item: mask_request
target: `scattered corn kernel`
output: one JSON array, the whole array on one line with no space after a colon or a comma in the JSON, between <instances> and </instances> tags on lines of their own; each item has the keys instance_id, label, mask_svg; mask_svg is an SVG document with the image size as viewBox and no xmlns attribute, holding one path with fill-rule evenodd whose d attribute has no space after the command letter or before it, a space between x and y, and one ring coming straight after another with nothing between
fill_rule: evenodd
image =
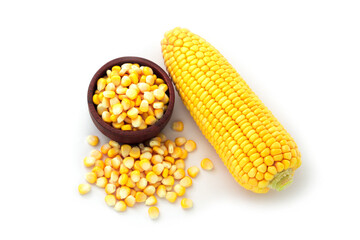
<instances>
[{"instance_id":1,"label":"scattered corn kernel","mask_svg":"<svg viewBox=\"0 0 360 240\"><path fill-rule=\"evenodd\" d=\"M180 132L183 131L184 126L183 123L184 122L178 121L174 122L173 121L172 128L175 132L176 131Z\"/></svg>"},{"instance_id":2,"label":"scattered corn kernel","mask_svg":"<svg viewBox=\"0 0 360 240\"><path fill-rule=\"evenodd\" d=\"M151 196L147 198L145 202L145 205L151 206L156 204L157 202L157 200L155 196Z\"/></svg>"},{"instance_id":3,"label":"scattered corn kernel","mask_svg":"<svg viewBox=\"0 0 360 240\"><path fill-rule=\"evenodd\" d=\"M99 140L99 139L98 137L93 135L89 135L87 138L87 142L92 146L96 146L98 144Z\"/></svg>"},{"instance_id":4,"label":"scattered corn kernel","mask_svg":"<svg viewBox=\"0 0 360 240\"><path fill-rule=\"evenodd\" d=\"M179 183L180 183L180 185L186 188L190 187L192 184L192 179L190 177L186 176L182 179L181 179Z\"/></svg>"},{"instance_id":5,"label":"scattered corn kernel","mask_svg":"<svg viewBox=\"0 0 360 240\"><path fill-rule=\"evenodd\" d=\"M186 138L182 137L177 137L176 139L175 137L175 142L176 146L181 147L179 146L183 146L187 141Z\"/></svg>"},{"instance_id":6,"label":"scattered corn kernel","mask_svg":"<svg viewBox=\"0 0 360 240\"><path fill-rule=\"evenodd\" d=\"M193 166L187 169L187 171L188 175L193 178L195 178L198 174L200 170L198 167L194 166Z\"/></svg>"},{"instance_id":7,"label":"scattered corn kernel","mask_svg":"<svg viewBox=\"0 0 360 240\"><path fill-rule=\"evenodd\" d=\"M96 160L95 158L90 156L91 157L85 157L83 161L85 166L88 167L94 166Z\"/></svg>"},{"instance_id":8,"label":"scattered corn kernel","mask_svg":"<svg viewBox=\"0 0 360 240\"><path fill-rule=\"evenodd\" d=\"M79 184L78 189L79 193L82 195L86 194L91 190L91 186L90 185L85 183L86 184Z\"/></svg>"},{"instance_id":9,"label":"scattered corn kernel","mask_svg":"<svg viewBox=\"0 0 360 240\"><path fill-rule=\"evenodd\" d=\"M186 190L186 188L179 184L176 184L174 187L174 189L175 193L179 196L183 196L185 194Z\"/></svg>"},{"instance_id":10,"label":"scattered corn kernel","mask_svg":"<svg viewBox=\"0 0 360 240\"><path fill-rule=\"evenodd\" d=\"M207 158L204 158L201 162L201 167L205 170L211 170L215 167L214 166L211 160Z\"/></svg>"},{"instance_id":11,"label":"scattered corn kernel","mask_svg":"<svg viewBox=\"0 0 360 240\"><path fill-rule=\"evenodd\" d=\"M125 202L121 200L119 201L115 204L114 209L119 212L123 212L125 211L127 207Z\"/></svg>"},{"instance_id":12,"label":"scattered corn kernel","mask_svg":"<svg viewBox=\"0 0 360 240\"><path fill-rule=\"evenodd\" d=\"M108 182L107 178L105 177L101 177L97 179L96 184L98 187L105 188Z\"/></svg>"},{"instance_id":13,"label":"scattered corn kernel","mask_svg":"<svg viewBox=\"0 0 360 240\"><path fill-rule=\"evenodd\" d=\"M184 197L181 201L181 207L185 209L191 208L193 207L193 203L191 199L185 198Z\"/></svg>"},{"instance_id":14,"label":"scattered corn kernel","mask_svg":"<svg viewBox=\"0 0 360 240\"><path fill-rule=\"evenodd\" d=\"M89 172L85 174L85 177L86 181L92 184L96 182L97 178L97 177L96 173L92 172Z\"/></svg>"},{"instance_id":15,"label":"scattered corn kernel","mask_svg":"<svg viewBox=\"0 0 360 240\"><path fill-rule=\"evenodd\" d=\"M116 203L116 199L114 195L106 195L105 197L105 201L108 206L114 207Z\"/></svg>"},{"instance_id":16,"label":"scattered corn kernel","mask_svg":"<svg viewBox=\"0 0 360 240\"><path fill-rule=\"evenodd\" d=\"M177 197L177 194L175 192L169 191L171 192L167 192L165 197L168 201L172 203L176 201Z\"/></svg>"},{"instance_id":17,"label":"scattered corn kernel","mask_svg":"<svg viewBox=\"0 0 360 240\"><path fill-rule=\"evenodd\" d=\"M187 140L184 146L184 148L187 152L191 152L195 150L196 148L196 143L192 140Z\"/></svg>"},{"instance_id":18,"label":"scattered corn kernel","mask_svg":"<svg viewBox=\"0 0 360 240\"><path fill-rule=\"evenodd\" d=\"M157 219L159 217L159 213L160 213L158 208L154 206L150 207L149 206L148 213L151 219Z\"/></svg>"},{"instance_id":19,"label":"scattered corn kernel","mask_svg":"<svg viewBox=\"0 0 360 240\"><path fill-rule=\"evenodd\" d=\"M84 165L94 168L84 176L89 183L96 183L97 187L104 188L106 194L105 201L108 205L113 207L117 212L125 211L127 207L132 207L138 202L143 202L147 205L152 206L157 203L157 197L165 198L170 202L175 202L178 197L184 195L187 187L191 187L192 183L191 177L185 176L185 161L181 158L184 150L187 156L187 151L180 148L187 142L185 138L180 137L174 142L170 140L163 134L160 134L145 143L138 144L137 146L131 146L127 144L121 144L111 140L107 143L101 146L100 151L94 149L90 152L90 156L84 159ZM84 187L79 185L79 193L84 194L90 190L86 188L89 184ZM191 168L188 172L190 176L194 176L195 169Z\"/></svg>"}]
</instances>

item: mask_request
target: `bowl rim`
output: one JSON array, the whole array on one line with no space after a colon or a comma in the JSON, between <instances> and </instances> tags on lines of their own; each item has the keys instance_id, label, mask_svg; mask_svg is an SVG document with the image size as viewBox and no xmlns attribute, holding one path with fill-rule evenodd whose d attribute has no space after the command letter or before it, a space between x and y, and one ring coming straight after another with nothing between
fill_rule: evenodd
<instances>
[{"instance_id":1,"label":"bowl rim","mask_svg":"<svg viewBox=\"0 0 360 240\"><path fill-rule=\"evenodd\" d=\"M174 106L175 100L175 91L173 86L172 81L168 74L157 64L150 60L141 57L129 56L124 56L109 61L99 68L92 78L89 84L87 95L87 99L89 111L95 121L99 124L106 130L123 137L130 137L134 135L135 132L138 136L141 133L148 135L160 128L160 130L165 126L164 122L168 122L171 117ZM164 114L161 118L157 120L155 124L150 126L145 129L134 131L126 131L119 129L117 129L105 122L97 112L95 105L93 102L93 95L97 87L97 83L98 79L102 77L106 74L106 70L110 69L116 65L121 65L125 63L136 63L142 66L147 66L153 69L154 73L160 78L164 80L168 87L169 98L168 107Z\"/></svg>"}]
</instances>

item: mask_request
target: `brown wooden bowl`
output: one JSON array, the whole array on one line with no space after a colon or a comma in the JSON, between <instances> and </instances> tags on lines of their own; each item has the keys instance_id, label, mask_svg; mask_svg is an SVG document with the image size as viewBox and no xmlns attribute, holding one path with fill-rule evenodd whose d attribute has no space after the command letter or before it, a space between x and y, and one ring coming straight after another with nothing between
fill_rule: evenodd
<instances>
[{"instance_id":1,"label":"brown wooden bowl","mask_svg":"<svg viewBox=\"0 0 360 240\"><path fill-rule=\"evenodd\" d=\"M149 60L143 58L137 57L121 57L110 61L101 67L95 74L90 82L87 95L87 99L89 111L92 120L96 126L103 134L111 139L116 141L122 143L134 144L143 142L159 134L169 121L173 111L175 101L175 97L174 88L171 80L167 73L159 66L153 62ZM103 121L100 115L97 113L96 106L93 102L93 96L97 87L97 83L98 79L106 75L106 71L116 65L121 65L125 63L137 63L141 66L146 66L151 67L155 75L164 80L168 87L167 94L169 98L168 107L163 116L153 125L147 128L142 130L132 131L124 131L120 129L116 129L109 124Z\"/></svg>"}]
</instances>

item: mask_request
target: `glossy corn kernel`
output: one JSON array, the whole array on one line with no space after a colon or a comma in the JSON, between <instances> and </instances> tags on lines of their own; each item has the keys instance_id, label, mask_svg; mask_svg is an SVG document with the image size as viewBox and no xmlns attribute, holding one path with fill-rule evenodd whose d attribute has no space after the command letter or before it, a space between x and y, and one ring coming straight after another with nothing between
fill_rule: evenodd
<instances>
[{"instance_id":1,"label":"glossy corn kernel","mask_svg":"<svg viewBox=\"0 0 360 240\"><path fill-rule=\"evenodd\" d=\"M196 143L192 140L187 140L184 146L184 148L187 152L191 152L195 150L196 148Z\"/></svg>"},{"instance_id":2,"label":"glossy corn kernel","mask_svg":"<svg viewBox=\"0 0 360 240\"><path fill-rule=\"evenodd\" d=\"M173 203L175 202L177 198L177 194L176 193L171 191L172 192L167 192L165 197L169 202Z\"/></svg>"},{"instance_id":3,"label":"glossy corn kernel","mask_svg":"<svg viewBox=\"0 0 360 240\"><path fill-rule=\"evenodd\" d=\"M105 188L108 182L107 178L105 177L101 177L97 179L96 182L96 186L103 188Z\"/></svg>"},{"instance_id":4,"label":"glossy corn kernel","mask_svg":"<svg viewBox=\"0 0 360 240\"><path fill-rule=\"evenodd\" d=\"M201 168L203 168L205 170L211 170L215 167L214 166L211 160L207 158L204 158L201 162Z\"/></svg>"},{"instance_id":5,"label":"glossy corn kernel","mask_svg":"<svg viewBox=\"0 0 360 240\"><path fill-rule=\"evenodd\" d=\"M150 207L149 206L148 213L150 218L152 219L156 219L158 218L160 213L158 208L154 206Z\"/></svg>"},{"instance_id":6,"label":"glossy corn kernel","mask_svg":"<svg viewBox=\"0 0 360 240\"><path fill-rule=\"evenodd\" d=\"M79 193L82 195L86 194L91 190L91 186L88 184L79 184L78 189Z\"/></svg>"},{"instance_id":7,"label":"glossy corn kernel","mask_svg":"<svg viewBox=\"0 0 360 240\"><path fill-rule=\"evenodd\" d=\"M183 131L184 127L183 122L179 121L175 121L177 122L173 122L172 125L172 129L175 131L179 132Z\"/></svg>"},{"instance_id":8,"label":"glossy corn kernel","mask_svg":"<svg viewBox=\"0 0 360 240\"><path fill-rule=\"evenodd\" d=\"M85 157L83 161L85 166L87 167L91 167L94 166L96 160L95 158L90 156L91 157Z\"/></svg>"},{"instance_id":9,"label":"glossy corn kernel","mask_svg":"<svg viewBox=\"0 0 360 240\"><path fill-rule=\"evenodd\" d=\"M185 194L186 190L187 189L183 186L179 184L176 184L174 187L174 192L179 196L183 196Z\"/></svg>"},{"instance_id":10,"label":"glossy corn kernel","mask_svg":"<svg viewBox=\"0 0 360 240\"><path fill-rule=\"evenodd\" d=\"M300 154L294 141L284 128L258 98L236 71L218 51L205 40L186 29L176 28L165 34L165 38L161 42L164 61L182 100L202 132L213 146L237 182L245 188L257 193L265 193L271 188L281 190L291 182L294 171L301 165ZM257 181L256 176L260 178L267 173L268 178L272 174L268 172L274 166L277 172L272 180L265 180ZM272 159L263 159L270 155ZM290 162L281 162L286 160Z\"/></svg>"},{"instance_id":11,"label":"glossy corn kernel","mask_svg":"<svg viewBox=\"0 0 360 240\"><path fill-rule=\"evenodd\" d=\"M89 143L91 146L95 146L99 143L99 139L98 137L93 135L89 135L87 138L88 145Z\"/></svg>"},{"instance_id":12,"label":"glossy corn kernel","mask_svg":"<svg viewBox=\"0 0 360 240\"><path fill-rule=\"evenodd\" d=\"M157 204L157 200L155 196L151 196L147 198L145 202L145 205L151 206Z\"/></svg>"},{"instance_id":13,"label":"glossy corn kernel","mask_svg":"<svg viewBox=\"0 0 360 240\"><path fill-rule=\"evenodd\" d=\"M193 178L195 178L198 174L200 170L198 167L194 166L193 166L187 169L187 171L188 175Z\"/></svg>"},{"instance_id":14,"label":"glossy corn kernel","mask_svg":"<svg viewBox=\"0 0 360 240\"><path fill-rule=\"evenodd\" d=\"M184 209L188 209L193 207L193 203L191 199L185 198L184 197L181 201L181 207Z\"/></svg>"},{"instance_id":15,"label":"glossy corn kernel","mask_svg":"<svg viewBox=\"0 0 360 240\"><path fill-rule=\"evenodd\" d=\"M114 195L106 195L105 197L105 201L108 206L113 207L114 207L116 203L116 199Z\"/></svg>"},{"instance_id":16,"label":"glossy corn kernel","mask_svg":"<svg viewBox=\"0 0 360 240\"><path fill-rule=\"evenodd\" d=\"M85 177L86 181L92 184L94 184L96 182L97 178L97 177L96 173L92 172L89 172L85 174Z\"/></svg>"},{"instance_id":17,"label":"glossy corn kernel","mask_svg":"<svg viewBox=\"0 0 360 240\"><path fill-rule=\"evenodd\" d=\"M180 183L180 185L186 188L190 187L192 184L192 179L190 177L186 176L182 179L181 179L179 183Z\"/></svg>"},{"instance_id":18,"label":"glossy corn kernel","mask_svg":"<svg viewBox=\"0 0 360 240\"><path fill-rule=\"evenodd\" d=\"M123 212L125 211L127 207L125 202L121 200L119 201L114 205L114 209L119 212Z\"/></svg>"},{"instance_id":19,"label":"glossy corn kernel","mask_svg":"<svg viewBox=\"0 0 360 240\"><path fill-rule=\"evenodd\" d=\"M181 147L179 146L183 146L187 141L186 138L182 137L177 137L176 139L175 137L175 142L176 146Z\"/></svg>"}]
</instances>

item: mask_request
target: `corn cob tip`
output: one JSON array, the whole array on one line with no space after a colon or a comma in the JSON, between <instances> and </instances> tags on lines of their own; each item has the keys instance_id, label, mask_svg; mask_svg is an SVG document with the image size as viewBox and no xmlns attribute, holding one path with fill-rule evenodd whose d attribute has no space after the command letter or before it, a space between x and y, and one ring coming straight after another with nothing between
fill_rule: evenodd
<instances>
[{"instance_id":1,"label":"corn cob tip","mask_svg":"<svg viewBox=\"0 0 360 240\"><path fill-rule=\"evenodd\" d=\"M293 177L294 173L293 169L290 168L286 170L281 172L276 175L275 176L273 180L269 183L268 187L275 190L280 191L290 186L293 181Z\"/></svg>"}]
</instances>

